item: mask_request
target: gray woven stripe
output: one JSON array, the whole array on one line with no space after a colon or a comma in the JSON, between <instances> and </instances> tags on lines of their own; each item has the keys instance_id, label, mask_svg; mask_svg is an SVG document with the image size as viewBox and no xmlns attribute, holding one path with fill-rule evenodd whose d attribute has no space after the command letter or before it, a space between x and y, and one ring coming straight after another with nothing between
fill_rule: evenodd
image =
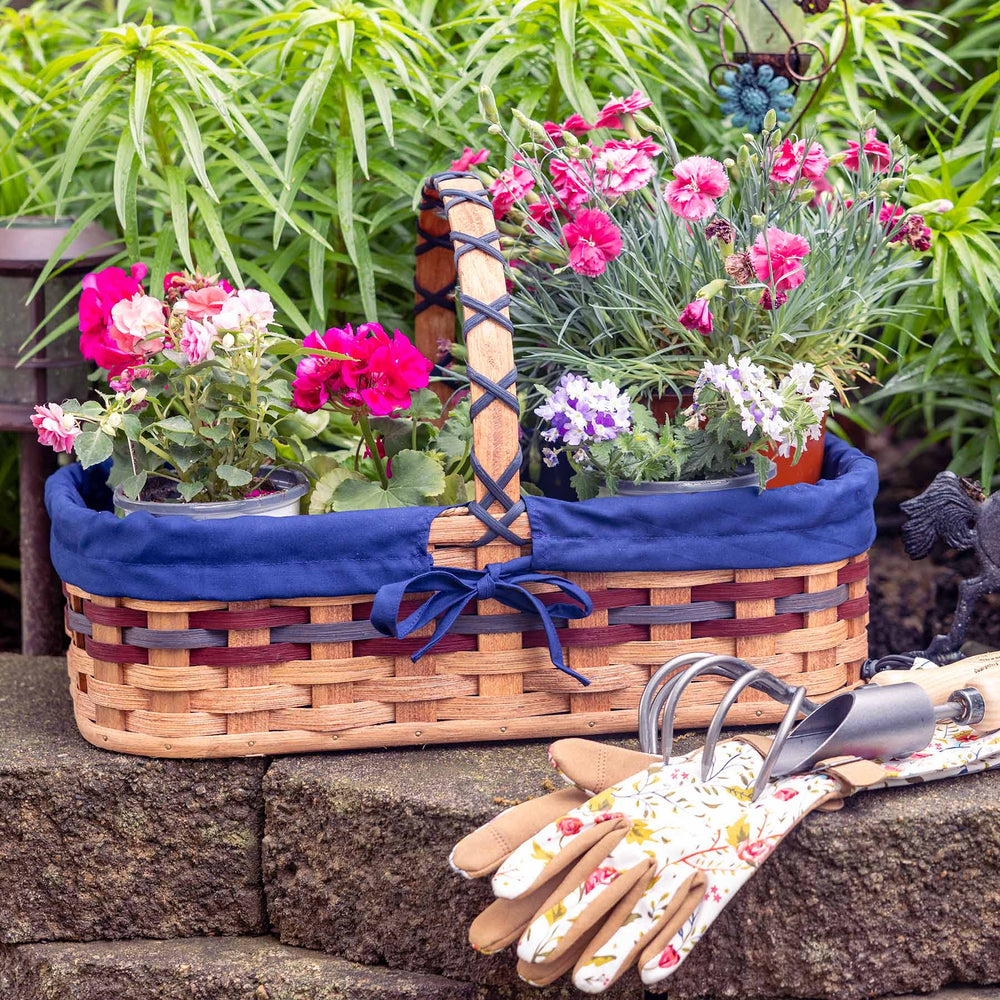
<instances>
[{"instance_id":1,"label":"gray woven stripe","mask_svg":"<svg viewBox=\"0 0 1000 1000\"><path fill-rule=\"evenodd\" d=\"M683 605L665 606L638 606L610 609L608 613L609 624L679 624L704 621L735 618L735 608L732 602L705 601Z\"/></svg>"},{"instance_id":2,"label":"gray woven stripe","mask_svg":"<svg viewBox=\"0 0 1000 1000\"><path fill-rule=\"evenodd\" d=\"M797 594L775 599L775 614L794 613L806 613L824 610L835 607L845 602L849 596L848 584L842 584L832 589L811 594Z\"/></svg>"},{"instance_id":3,"label":"gray woven stripe","mask_svg":"<svg viewBox=\"0 0 1000 1000\"><path fill-rule=\"evenodd\" d=\"M138 627L127 627L122 630L122 639L123 643L143 648L166 649L198 649L206 647L224 647L228 645L228 632L221 630L192 629L176 630L163 630Z\"/></svg>"},{"instance_id":4,"label":"gray woven stripe","mask_svg":"<svg viewBox=\"0 0 1000 1000\"><path fill-rule=\"evenodd\" d=\"M339 623L323 623L277 626L270 630L271 642L303 643L305 644L354 641L382 637L366 619Z\"/></svg>"},{"instance_id":5,"label":"gray woven stripe","mask_svg":"<svg viewBox=\"0 0 1000 1000\"><path fill-rule=\"evenodd\" d=\"M92 623L82 614L67 606L66 610L68 627L71 631L89 636L92 636Z\"/></svg>"}]
</instances>

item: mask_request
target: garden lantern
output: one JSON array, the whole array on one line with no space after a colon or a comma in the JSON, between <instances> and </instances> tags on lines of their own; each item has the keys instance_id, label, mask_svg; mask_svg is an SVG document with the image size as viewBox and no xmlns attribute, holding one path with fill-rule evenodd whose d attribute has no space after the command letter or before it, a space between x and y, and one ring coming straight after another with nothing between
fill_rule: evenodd
<instances>
[{"instance_id":1,"label":"garden lantern","mask_svg":"<svg viewBox=\"0 0 1000 1000\"><path fill-rule=\"evenodd\" d=\"M687 18L692 32L702 34L716 30L721 59L709 70L709 79L733 125L752 132L761 131L764 114L773 109L779 122L790 122L798 90L804 84L817 84L829 73L844 51L846 36L835 54L829 55L819 43L808 37L807 22L809 16L827 11L832 0L728 0L723 4L703 2L693 7ZM809 98L797 111L792 127L799 121L814 99L818 89L814 88ZM842 4L845 22L848 14L847 0L836 0Z\"/></svg>"},{"instance_id":2,"label":"garden lantern","mask_svg":"<svg viewBox=\"0 0 1000 1000\"><path fill-rule=\"evenodd\" d=\"M0 231L0 430L17 432L20 436L20 535L22 651L29 656L62 652L61 587L49 561L49 521L44 505L44 482L57 465L55 453L38 443L30 419L34 404L86 393L89 364L80 357L76 336L61 337L19 365L20 346L33 337L36 344L44 335L43 325L48 310L71 292L82 274L96 268L119 248L114 237L94 223L84 228L60 256L60 273L48 280L28 304L29 292L72 224L72 220L56 221L49 217L19 217Z\"/></svg>"}]
</instances>

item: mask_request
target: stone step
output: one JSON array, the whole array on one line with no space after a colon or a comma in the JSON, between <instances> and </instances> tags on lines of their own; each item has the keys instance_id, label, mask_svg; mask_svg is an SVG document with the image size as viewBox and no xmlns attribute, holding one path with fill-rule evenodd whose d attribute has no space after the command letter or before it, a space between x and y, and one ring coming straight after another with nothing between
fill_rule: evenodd
<instances>
[{"instance_id":1,"label":"stone step","mask_svg":"<svg viewBox=\"0 0 1000 1000\"><path fill-rule=\"evenodd\" d=\"M0 946L0 995L6 1000L474 1000L475 987L431 975L362 967L317 952L283 946L270 937L199 938L167 941L134 940L115 942L33 944L17 946Z\"/></svg>"},{"instance_id":2,"label":"stone step","mask_svg":"<svg viewBox=\"0 0 1000 1000\"><path fill-rule=\"evenodd\" d=\"M0 885L17 888L0 894L0 941L12 944L39 940L256 934L266 931L260 855L263 815L261 782L267 763L262 760L206 761L160 761L114 754L92 747L81 738L73 720L64 659L0 655Z\"/></svg>"},{"instance_id":3,"label":"stone step","mask_svg":"<svg viewBox=\"0 0 1000 1000\"><path fill-rule=\"evenodd\" d=\"M235 761L158 761L107 753L89 746L74 732L62 660L0 657L0 884L17 888L0 895L0 941L13 944L44 940L162 938L273 933L286 945L314 949L359 964L443 976L506 997L571 995L565 984L539 993L519 984L510 954L486 958L470 950L465 937L469 921L490 901L486 882L469 883L451 874L445 861L455 841L510 802L545 793L551 778L543 743L447 747ZM990 774L858 796L840 812L812 816L771 856L668 985L668 997L749 1000L796 997L842 1000L937 989L951 982L1000 982L1000 774ZM611 996L638 999L643 993L634 974L617 985Z\"/></svg>"}]
</instances>

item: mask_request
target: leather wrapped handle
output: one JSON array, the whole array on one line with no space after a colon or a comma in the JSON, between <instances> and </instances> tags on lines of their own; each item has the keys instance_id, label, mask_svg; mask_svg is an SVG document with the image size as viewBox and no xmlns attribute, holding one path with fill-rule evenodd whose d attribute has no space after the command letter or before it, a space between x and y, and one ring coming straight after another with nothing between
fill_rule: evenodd
<instances>
[{"instance_id":1,"label":"leather wrapped handle","mask_svg":"<svg viewBox=\"0 0 1000 1000\"><path fill-rule=\"evenodd\" d=\"M512 527L525 509L520 494L519 410L504 260L489 195L474 173L451 171L432 176L424 186L417 231L415 344L427 357L436 358L439 340L454 341L454 293L458 288L467 350L473 418L473 469L475 477L475 499L468 509L485 524L484 535L474 544L491 547L508 559L510 546L528 544L528 532L520 525Z\"/></svg>"}]
</instances>

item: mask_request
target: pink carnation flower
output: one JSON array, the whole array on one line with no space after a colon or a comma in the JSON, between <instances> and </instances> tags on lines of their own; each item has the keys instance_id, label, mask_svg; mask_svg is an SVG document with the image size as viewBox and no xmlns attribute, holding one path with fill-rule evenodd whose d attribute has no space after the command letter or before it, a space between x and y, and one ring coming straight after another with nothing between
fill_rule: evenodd
<instances>
[{"instance_id":1,"label":"pink carnation flower","mask_svg":"<svg viewBox=\"0 0 1000 1000\"><path fill-rule=\"evenodd\" d=\"M199 322L208 317L218 315L232 291L227 292L220 284L208 286L198 289L190 289L185 292L183 297L186 304L186 317Z\"/></svg>"},{"instance_id":2,"label":"pink carnation flower","mask_svg":"<svg viewBox=\"0 0 1000 1000\"><path fill-rule=\"evenodd\" d=\"M705 335L712 333L713 329L713 317L709 307L709 301L705 298L696 298L685 306L678 318L679 323L687 329L697 331Z\"/></svg>"},{"instance_id":3,"label":"pink carnation flower","mask_svg":"<svg viewBox=\"0 0 1000 1000\"><path fill-rule=\"evenodd\" d=\"M487 149L481 149L475 152L471 147L465 146L460 157L451 162L451 169L457 171L468 171L474 166L485 162L489 155Z\"/></svg>"},{"instance_id":4,"label":"pink carnation flower","mask_svg":"<svg viewBox=\"0 0 1000 1000\"><path fill-rule=\"evenodd\" d=\"M660 152L659 147L644 140L638 142L610 140L594 152L593 159L595 181L597 185L610 198L620 197L624 193L637 190L647 185L653 177L653 165L652 156Z\"/></svg>"},{"instance_id":5,"label":"pink carnation flower","mask_svg":"<svg viewBox=\"0 0 1000 1000\"><path fill-rule=\"evenodd\" d=\"M758 280L772 286L775 291L784 292L798 287L805 279L803 259L810 251L810 245L804 237L784 231L776 227L771 227L759 236L749 250L752 265Z\"/></svg>"},{"instance_id":6,"label":"pink carnation flower","mask_svg":"<svg viewBox=\"0 0 1000 1000\"><path fill-rule=\"evenodd\" d=\"M132 298L119 300L112 308L112 324L108 331L108 336L123 353L144 356L161 350L163 346L163 336L166 332L164 306L160 300L139 291Z\"/></svg>"},{"instance_id":7,"label":"pink carnation flower","mask_svg":"<svg viewBox=\"0 0 1000 1000\"><path fill-rule=\"evenodd\" d=\"M729 186L728 176L722 164L710 157L692 156L681 161L673 168L674 178L667 186L664 197L670 208L676 215L691 221L696 221L710 217L715 212L715 199L725 193Z\"/></svg>"},{"instance_id":8,"label":"pink carnation flower","mask_svg":"<svg viewBox=\"0 0 1000 1000\"><path fill-rule=\"evenodd\" d=\"M80 348L82 355L114 375L142 361L142 356L120 348L109 334L113 326L112 311L117 303L143 293L142 282L148 272L145 264L137 263L127 272L118 267L108 267L98 272L88 274L83 278L79 309Z\"/></svg>"},{"instance_id":9,"label":"pink carnation flower","mask_svg":"<svg viewBox=\"0 0 1000 1000\"><path fill-rule=\"evenodd\" d=\"M573 213L588 200L592 191L592 185L586 170L581 163L553 158L550 163L550 171L555 192L561 204L569 213Z\"/></svg>"},{"instance_id":10,"label":"pink carnation flower","mask_svg":"<svg viewBox=\"0 0 1000 1000\"><path fill-rule=\"evenodd\" d=\"M515 163L501 172L490 187L495 217L500 218L505 216L516 201L522 200L525 196L535 185L535 179L531 172L519 164Z\"/></svg>"},{"instance_id":11,"label":"pink carnation flower","mask_svg":"<svg viewBox=\"0 0 1000 1000\"><path fill-rule=\"evenodd\" d=\"M652 102L639 90L634 90L630 96L618 98L612 95L597 116L594 127L615 129L622 128L621 115L634 115L638 111L650 106Z\"/></svg>"},{"instance_id":12,"label":"pink carnation flower","mask_svg":"<svg viewBox=\"0 0 1000 1000\"><path fill-rule=\"evenodd\" d=\"M577 135L585 133L591 130L592 126L585 121L581 115L577 113L573 113L562 123L562 129Z\"/></svg>"},{"instance_id":13,"label":"pink carnation flower","mask_svg":"<svg viewBox=\"0 0 1000 1000\"><path fill-rule=\"evenodd\" d=\"M349 324L344 329L334 328L321 335L315 331L306 336L303 345L348 355L344 360L310 355L299 362L293 384L293 399L295 406L306 412L313 412L332 399L350 408L365 408L373 415L380 416L410 407L412 391L427 386L432 363L415 348L407 337L396 330L392 339L378 323L362 324L355 333Z\"/></svg>"},{"instance_id":14,"label":"pink carnation flower","mask_svg":"<svg viewBox=\"0 0 1000 1000\"><path fill-rule=\"evenodd\" d=\"M546 229L551 228L554 220L556 207L550 199L545 198L528 206L528 213L533 222L537 225Z\"/></svg>"},{"instance_id":15,"label":"pink carnation flower","mask_svg":"<svg viewBox=\"0 0 1000 1000\"><path fill-rule=\"evenodd\" d=\"M180 346L189 363L196 364L204 360L208 360L214 357L212 346L218 338L212 323L203 323L190 319L185 319L181 329Z\"/></svg>"},{"instance_id":16,"label":"pink carnation flower","mask_svg":"<svg viewBox=\"0 0 1000 1000\"><path fill-rule=\"evenodd\" d=\"M50 447L56 452L71 453L76 437L82 432L75 417L64 412L57 403L34 406L35 413L29 418L37 432L39 442L43 445Z\"/></svg>"},{"instance_id":17,"label":"pink carnation flower","mask_svg":"<svg viewBox=\"0 0 1000 1000\"><path fill-rule=\"evenodd\" d=\"M829 166L829 159L820 143L812 143L807 149L805 140L792 141L785 138L779 149L770 173L771 180L777 183L791 184L800 178L815 182L822 178Z\"/></svg>"},{"instance_id":18,"label":"pink carnation flower","mask_svg":"<svg viewBox=\"0 0 1000 1000\"><path fill-rule=\"evenodd\" d=\"M622 248L621 233L606 213L595 209L579 211L573 221L562 226L562 233L569 249L569 265L575 272L591 277L596 277L605 271L607 263L618 256Z\"/></svg>"},{"instance_id":19,"label":"pink carnation flower","mask_svg":"<svg viewBox=\"0 0 1000 1000\"><path fill-rule=\"evenodd\" d=\"M892 153L888 144L876 138L877 132L873 127L865 132L863 146L854 140L848 140L848 149L844 162L845 169L857 172L860 167L860 153L863 151L874 172L881 173L888 170L892 161ZM899 172L902 168L901 164L896 163L893 168L893 172Z\"/></svg>"}]
</instances>

